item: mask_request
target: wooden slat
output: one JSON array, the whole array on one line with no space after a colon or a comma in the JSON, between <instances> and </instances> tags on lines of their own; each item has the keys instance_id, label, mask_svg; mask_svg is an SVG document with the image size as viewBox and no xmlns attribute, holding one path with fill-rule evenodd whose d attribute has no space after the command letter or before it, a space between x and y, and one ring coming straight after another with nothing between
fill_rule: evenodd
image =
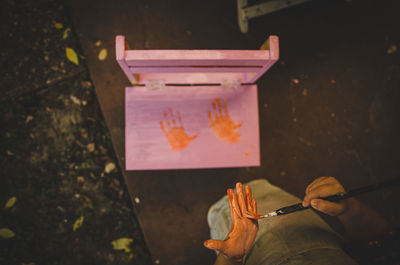
<instances>
[{"instance_id":1,"label":"wooden slat","mask_svg":"<svg viewBox=\"0 0 400 265\"><path fill-rule=\"evenodd\" d=\"M187 66L189 67L128 67L132 73L138 73L142 74L149 73L206 73L256 73L263 67L193 67Z\"/></svg>"},{"instance_id":2,"label":"wooden slat","mask_svg":"<svg viewBox=\"0 0 400 265\"><path fill-rule=\"evenodd\" d=\"M116 59L120 66L131 83L132 84L136 83L137 80L136 79L135 75L130 71L129 67L126 62L125 58L125 54L126 46L125 36L118 35L115 40L116 42Z\"/></svg>"},{"instance_id":3,"label":"wooden slat","mask_svg":"<svg viewBox=\"0 0 400 265\"><path fill-rule=\"evenodd\" d=\"M248 83L247 75L240 73L180 73L176 73L172 75L167 73L166 74L158 73L150 73L146 74L139 74L138 84L146 84L147 81L152 80L163 80L167 84L221 84L225 80L237 80L243 83Z\"/></svg>"},{"instance_id":4,"label":"wooden slat","mask_svg":"<svg viewBox=\"0 0 400 265\"><path fill-rule=\"evenodd\" d=\"M214 66L223 65L239 65L244 66L248 65L253 66L263 66L266 61L270 59L270 54L268 50L129 50L125 52L125 60L129 66L149 66L153 65L161 66L184 65L188 66L201 65L216 65Z\"/></svg>"}]
</instances>

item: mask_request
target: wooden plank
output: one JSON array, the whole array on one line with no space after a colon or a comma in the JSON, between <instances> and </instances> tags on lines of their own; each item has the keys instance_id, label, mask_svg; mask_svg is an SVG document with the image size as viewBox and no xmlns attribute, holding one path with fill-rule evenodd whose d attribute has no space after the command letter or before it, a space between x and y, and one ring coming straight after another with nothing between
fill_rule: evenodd
<instances>
[{"instance_id":1,"label":"wooden plank","mask_svg":"<svg viewBox=\"0 0 400 265\"><path fill-rule=\"evenodd\" d=\"M168 84L220 84L226 81L233 80L237 80L241 83L248 83L247 76L241 73L176 73L172 75L167 73L166 74L162 73L151 73L147 74L140 74L137 84L145 84L151 80L162 80Z\"/></svg>"},{"instance_id":2,"label":"wooden plank","mask_svg":"<svg viewBox=\"0 0 400 265\"><path fill-rule=\"evenodd\" d=\"M137 80L136 79L135 75L130 71L129 67L126 62L125 58L125 54L126 46L125 36L119 35L115 38L116 47L115 45L116 53L116 59L125 74L131 83L131 84L135 84Z\"/></svg>"},{"instance_id":3,"label":"wooden plank","mask_svg":"<svg viewBox=\"0 0 400 265\"><path fill-rule=\"evenodd\" d=\"M279 58L279 38L276 36L270 36L263 44L260 48L260 50L269 50L270 54L270 60L268 60L260 70L253 76L249 79L249 83L254 83L267 71L276 63Z\"/></svg>"},{"instance_id":4,"label":"wooden plank","mask_svg":"<svg viewBox=\"0 0 400 265\"><path fill-rule=\"evenodd\" d=\"M184 67L129 67L131 73L137 73L169 73L173 74L178 73L254 73L259 71L264 66L256 67L227 67L223 66L219 67L200 67L186 66Z\"/></svg>"},{"instance_id":5,"label":"wooden plank","mask_svg":"<svg viewBox=\"0 0 400 265\"><path fill-rule=\"evenodd\" d=\"M260 161L258 108L257 85L248 85L236 90L226 89L220 86L175 86L169 86L162 90L150 91L143 87L127 87L125 99L126 103L125 115L126 119L125 142L126 160L126 170L150 170L237 167L260 166ZM224 127L224 133L221 132L220 127Z\"/></svg>"},{"instance_id":6,"label":"wooden plank","mask_svg":"<svg viewBox=\"0 0 400 265\"><path fill-rule=\"evenodd\" d=\"M264 65L266 61L270 59L270 54L268 50L129 50L125 52L125 60L129 66L160 66L183 65L191 66L194 65L238 65L247 66L245 65L260 66Z\"/></svg>"}]
</instances>

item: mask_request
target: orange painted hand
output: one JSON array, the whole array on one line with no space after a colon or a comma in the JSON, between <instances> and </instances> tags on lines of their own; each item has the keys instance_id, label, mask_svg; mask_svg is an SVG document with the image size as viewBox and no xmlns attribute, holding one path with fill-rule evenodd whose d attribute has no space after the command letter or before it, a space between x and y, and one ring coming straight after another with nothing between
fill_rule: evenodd
<instances>
[{"instance_id":1,"label":"orange painted hand","mask_svg":"<svg viewBox=\"0 0 400 265\"><path fill-rule=\"evenodd\" d=\"M248 214L253 216L257 215L257 207L256 200L252 199L251 194L251 190L249 186L245 186L246 200L243 191L243 185L240 183L236 183L237 197L232 189L227 190L230 206L230 211L232 222L232 227L230 232L224 241L211 239L204 242L204 246L210 249L219 251L234 261L241 262L244 256L246 255L254 241L258 230L258 222L255 220L249 219L244 215Z\"/></svg>"},{"instance_id":2,"label":"orange painted hand","mask_svg":"<svg viewBox=\"0 0 400 265\"><path fill-rule=\"evenodd\" d=\"M228 113L227 106L227 102L225 98L224 102L222 107L221 100L218 98L212 102L213 113L214 119L213 119L211 111L208 111L209 124L215 136L220 140L225 141L230 144L236 143L240 141L241 135L236 132L242 126L242 122L235 124L231 119Z\"/></svg>"},{"instance_id":3,"label":"orange painted hand","mask_svg":"<svg viewBox=\"0 0 400 265\"><path fill-rule=\"evenodd\" d=\"M160 126L167 139L170 146L173 151L178 151L182 150L188 146L198 135L188 136L184 131L184 129L179 111L177 113L177 120L175 117L171 109L169 107L168 111L163 112L164 121L160 120ZM165 121L165 126L163 125Z\"/></svg>"}]
</instances>

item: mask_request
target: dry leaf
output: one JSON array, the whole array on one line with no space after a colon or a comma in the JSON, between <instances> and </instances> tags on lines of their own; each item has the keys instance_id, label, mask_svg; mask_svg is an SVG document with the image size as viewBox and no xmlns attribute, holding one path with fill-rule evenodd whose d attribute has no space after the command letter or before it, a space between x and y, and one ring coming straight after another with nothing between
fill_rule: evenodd
<instances>
[{"instance_id":1,"label":"dry leaf","mask_svg":"<svg viewBox=\"0 0 400 265\"><path fill-rule=\"evenodd\" d=\"M76 220L73 226L73 231L75 231L81 227L83 223L84 219L84 217L82 216Z\"/></svg>"},{"instance_id":2,"label":"dry leaf","mask_svg":"<svg viewBox=\"0 0 400 265\"><path fill-rule=\"evenodd\" d=\"M28 123L34 119L35 118L31 115L28 115L26 118L25 122Z\"/></svg>"},{"instance_id":3,"label":"dry leaf","mask_svg":"<svg viewBox=\"0 0 400 265\"><path fill-rule=\"evenodd\" d=\"M0 237L3 238L11 238L15 236L15 233L11 230L7 228L0 228Z\"/></svg>"},{"instance_id":4,"label":"dry leaf","mask_svg":"<svg viewBox=\"0 0 400 265\"><path fill-rule=\"evenodd\" d=\"M308 90L307 89L303 89L302 94L304 95L302 96L307 96L308 94Z\"/></svg>"},{"instance_id":5,"label":"dry leaf","mask_svg":"<svg viewBox=\"0 0 400 265\"><path fill-rule=\"evenodd\" d=\"M107 57L107 49L103 48L99 53L98 55L98 59L102 61L106 59Z\"/></svg>"},{"instance_id":6,"label":"dry leaf","mask_svg":"<svg viewBox=\"0 0 400 265\"><path fill-rule=\"evenodd\" d=\"M94 45L97 47L98 47L102 44L101 40L97 40L99 41L96 41Z\"/></svg>"},{"instance_id":7,"label":"dry leaf","mask_svg":"<svg viewBox=\"0 0 400 265\"><path fill-rule=\"evenodd\" d=\"M15 203L17 199L16 197L11 197L6 203L4 208L7 209L7 208L11 208Z\"/></svg>"},{"instance_id":8,"label":"dry leaf","mask_svg":"<svg viewBox=\"0 0 400 265\"><path fill-rule=\"evenodd\" d=\"M71 48L68 48L67 46L66 51L66 55L69 61L70 61L76 65L79 65L79 60L77 55L75 51Z\"/></svg>"},{"instance_id":9,"label":"dry leaf","mask_svg":"<svg viewBox=\"0 0 400 265\"><path fill-rule=\"evenodd\" d=\"M129 247L130 243L134 242L133 241L133 239L129 238L120 238L111 242L114 250L124 250L125 252L129 252L132 250Z\"/></svg>"},{"instance_id":10,"label":"dry leaf","mask_svg":"<svg viewBox=\"0 0 400 265\"><path fill-rule=\"evenodd\" d=\"M106 165L104 170L107 174L113 171L116 167L116 165L112 162L108 162Z\"/></svg>"},{"instance_id":11,"label":"dry leaf","mask_svg":"<svg viewBox=\"0 0 400 265\"><path fill-rule=\"evenodd\" d=\"M93 152L95 149L95 144L93 143L88 143L90 144L86 144L88 145L86 146L88 151L91 152Z\"/></svg>"},{"instance_id":12,"label":"dry leaf","mask_svg":"<svg viewBox=\"0 0 400 265\"><path fill-rule=\"evenodd\" d=\"M71 94L70 98L73 103L77 105L81 105L81 103L80 98L79 100L76 96L72 95Z\"/></svg>"},{"instance_id":13,"label":"dry leaf","mask_svg":"<svg viewBox=\"0 0 400 265\"><path fill-rule=\"evenodd\" d=\"M61 23L56 22L55 24L55 28L58 29L62 29L63 28L63 24Z\"/></svg>"},{"instance_id":14,"label":"dry leaf","mask_svg":"<svg viewBox=\"0 0 400 265\"><path fill-rule=\"evenodd\" d=\"M63 38L64 40L67 39L68 35L69 37L70 28L66 28L63 33Z\"/></svg>"}]
</instances>

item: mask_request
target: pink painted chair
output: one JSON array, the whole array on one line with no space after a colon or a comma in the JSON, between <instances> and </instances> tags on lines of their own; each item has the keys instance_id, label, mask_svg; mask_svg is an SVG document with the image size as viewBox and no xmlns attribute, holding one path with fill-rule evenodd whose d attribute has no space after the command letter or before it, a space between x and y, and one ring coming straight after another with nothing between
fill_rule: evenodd
<instances>
[{"instance_id":1,"label":"pink painted chair","mask_svg":"<svg viewBox=\"0 0 400 265\"><path fill-rule=\"evenodd\" d=\"M279 59L278 36L270 36L259 50L126 50L125 36L116 36L116 53L117 61L133 86L125 87L125 138L126 170L203 168L260 166L259 130L257 88L254 83Z\"/></svg>"}]
</instances>

